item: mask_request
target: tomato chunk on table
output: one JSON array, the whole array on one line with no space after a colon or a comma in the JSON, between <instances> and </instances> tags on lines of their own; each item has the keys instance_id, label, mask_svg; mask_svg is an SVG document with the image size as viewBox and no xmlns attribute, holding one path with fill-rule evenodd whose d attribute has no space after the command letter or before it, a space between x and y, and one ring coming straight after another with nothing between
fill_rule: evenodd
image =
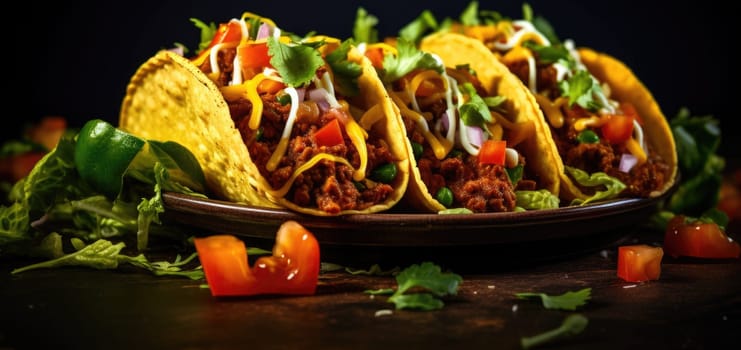
<instances>
[{"instance_id":1,"label":"tomato chunk on table","mask_svg":"<svg viewBox=\"0 0 741 350\"><path fill-rule=\"evenodd\" d=\"M661 261L663 257L663 249L660 247L656 247L644 244L620 246L618 249L618 259L617 276L628 282L640 282L659 279L661 271Z\"/></svg>"},{"instance_id":2,"label":"tomato chunk on table","mask_svg":"<svg viewBox=\"0 0 741 350\"><path fill-rule=\"evenodd\" d=\"M699 220L688 219L682 215L676 215L668 223L664 239L664 248L669 256L676 257L684 256L689 257L718 259L731 258L739 258L741 255L741 245L727 236L725 232L715 223L698 221Z\"/></svg>"},{"instance_id":3,"label":"tomato chunk on table","mask_svg":"<svg viewBox=\"0 0 741 350\"><path fill-rule=\"evenodd\" d=\"M249 264L245 243L234 235L215 235L207 237L197 238L194 241L212 296L245 296L263 294L276 294L309 295L315 293L320 266L320 252L318 242L312 233L295 221L286 221L278 230L272 256L259 257L251 268Z\"/></svg>"}]
</instances>

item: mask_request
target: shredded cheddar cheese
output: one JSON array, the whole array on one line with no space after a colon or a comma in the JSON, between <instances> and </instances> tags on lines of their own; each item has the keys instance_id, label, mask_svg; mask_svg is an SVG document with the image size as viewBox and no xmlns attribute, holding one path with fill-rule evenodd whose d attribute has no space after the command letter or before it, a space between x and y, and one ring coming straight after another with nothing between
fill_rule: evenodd
<instances>
[{"instance_id":1,"label":"shredded cheddar cheese","mask_svg":"<svg viewBox=\"0 0 741 350\"><path fill-rule=\"evenodd\" d=\"M246 83L246 90L247 96L249 100L252 104L252 108L248 125L251 130L256 130L259 126L261 120L263 109L263 104L261 99L257 91L257 87L261 81L266 78L264 74L260 73ZM293 102L293 96L291 96L292 100ZM292 90L295 92L295 89Z\"/></svg>"},{"instance_id":2,"label":"shredded cheddar cheese","mask_svg":"<svg viewBox=\"0 0 741 350\"><path fill-rule=\"evenodd\" d=\"M552 127L559 128L563 126L564 121L564 117L561 111L560 107L565 99L559 98L553 103L545 96L537 93L533 94L538 103L542 109L546 118Z\"/></svg>"},{"instance_id":3,"label":"shredded cheddar cheese","mask_svg":"<svg viewBox=\"0 0 741 350\"><path fill-rule=\"evenodd\" d=\"M422 114L408 108L406 104L398 95L398 94L390 90L389 94L394 102L397 104L403 117L410 119L415 122L417 130L422 133L426 140L430 145L437 159L442 159L449 153L453 146L453 144L446 139L440 139L431 132L426 119Z\"/></svg>"},{"instance_id":4,"label":"shredded cheddar cheese","mask_svg":"<svg viewBox=\"0 0 741 350\"><path fill-rule=\"evenodd\" d=\"M348 161L344 158L325 153L321 153L314 156L308 161L297 168L291 176L282 187L276 190L270 190L269 193L276 197L283 197L287 194L296 178L302 173L310 169L320 161L323 160L331 160L331 161L344 164L350 167L352 167Z\"/></svg>"},{"instance_id":5,"label":"shredded cheddar cheese","mask_svg":"<svg viewBox=\"0 0 741 350\"><path fill-rule=\"evenodd\" d=\"M266 169L269 171L274 171L286 151L297 113L298 107L301 101L299 101L297 91L292 87L288 87L284 90L291 98L291 106L288 118L287 117L286 125L281 136L278 146L271 156L266 165ZM250 119L250 124L253 122ZM253 110L254 112L254 105Z\"/></svg>"},{"instance_id":6,"label":"shredded cheddar cheese","mask_svg":"<svg viewBox=\"0 0 741 350\"><path fill-rule=\"evenodd\" d=\"M631 138L626 141L626 146L631 154L635 156L638 162L637 164L644 164L647 160L647 156L640 144L635 140L635 139Z\"/></svg>"}]
</instances>

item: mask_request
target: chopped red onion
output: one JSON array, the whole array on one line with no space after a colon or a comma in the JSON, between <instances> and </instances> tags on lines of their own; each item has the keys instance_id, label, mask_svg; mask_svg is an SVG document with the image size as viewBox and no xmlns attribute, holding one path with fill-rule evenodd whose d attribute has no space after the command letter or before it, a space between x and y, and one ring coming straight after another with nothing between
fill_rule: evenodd
<instances>
[{"instance_id":1,"label":"chopped red onion","mask_svg":"<svg viewBox=\"0 0 741 350\"><path fill-rule=\"evenodd\" d=\"M296 88L297 96L298 96L298 100L299 102L304 101L306 90L305 86L304 88Z\"/></svg>"},{"instance_id":2,"label":"chopped red onion","mask_svg":"<svg viewBox=\"0 0 741 350\"><path fill-rule=\"evenodd\" d=\"M482 143L483 143L484 137L483 132L481 128L476 126L472 126L464 125L465 126L467 135L469 143L477 147L481 147Z\"/></svg>"},{"instance_id":3,"label":"chopped red onion","mask_svg":"<svg viewBox=\"0 0 741 350\"><path fill-rule=\"evenodd\" d=\"M637 159L634 155L626 153L621 155L619 170L623 172L628 173L632 168L634 166L637 164Z\"/></svg>"},{"instance_id":4,"label":"chopped red onion","mask_svg":"<svg viewBox=\"0 0 741 350\"><path fill-rule=\"evenodd\" d=\"M184 56L184 51L182 46L175 46L177 47L170 48L168 51L172 52L180 56Z\"/></svg>"},{"instance_id":5,"label":"chopped red onion","mask_svg":"<svg viewBox=\"0 0 741 350\"><path fill-rule=\"evenodd\" d=\"M258 30L257 37L256 36L255 40L266 38L270 35L270 30L269 26L265 23L262 23L259 28Z\"/></svg>"},{"instance_id":6,"label":"chopped red onion","mask_svg":"<svg viewBox=\"0 0 741 350\"><path fill-rule=\"evenodd\" d=\"M446 133L449 128L450 124L449 123L449 119L447 111L441 115L441 119L442 125L444 128L444 130L441 130L441 133Z\"/></svg>"}]
</instances>

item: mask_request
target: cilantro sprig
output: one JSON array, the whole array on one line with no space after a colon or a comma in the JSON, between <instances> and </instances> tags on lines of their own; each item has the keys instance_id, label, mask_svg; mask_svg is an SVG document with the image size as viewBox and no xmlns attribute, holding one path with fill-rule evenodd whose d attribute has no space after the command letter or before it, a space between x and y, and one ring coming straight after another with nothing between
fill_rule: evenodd
<instances>
[{"instance_id":1,"label":"cilantro sprig","mask_svg":"<svg viewBox=\"0 0 741 350\"><path fill-rule=\"evenodd\" d=\"M268 53L271 57L270 62L272 66L276 68L282 78L287 85L295 87L300 87L310 82L315 75L317 70L324 64L324 60L318 50L310 45L302 43L293 43L285 44L273 37L269 37L267 41L268 43Z\"/></svg>"},{"instance_id":2,"label":"cilantro sprig","mask_svg":"<svg viewBox=\"0 0 741 350\"><path fill-rule=\"evenodd\" d=\"M424 262L421 264L415 264L408 267L401 271L396 277L398 287L395 291L391 289L369 290L365 292L374 295L392 295L388 298L388 302L394 303L397 309L416 309L426 311L440 309L444 306L444 302L440 298L450 295L456 295L458 287L462 281L462 277L454 273L443 273L440 267L430 262Z\"/></svg>"},{"instance_id":3,"label":"cilantro sprig","mask_svg":"<svg viewBox=\"0 0 741 350\"><path fill-rule=\"evenodd\" d=\"M374 43L378 41L378 32L375 27L378 23L378 18L375 16L369 13L362 6L357 8L355 21L353 27L353 39L358 42L365 43Z\"/></svg>"},{"instance_id":4,"label":"cilantro sprig","mask_svg":"<svg viewBox=\"0 0 741 350\"><path fill-rule=\"evenodd\" d=\"M563 294L554 296L539 292L526 292L516 293L515 296L519 299L540 299L544 307L548 309L574 310L578 307L585 305L591 297L591 288L585 288L575 292L569 291Z\"/></svg>"},{"instance_id":5,"label":"cilantro sprig","mask_svg":"<svg viewBox=\"0 0 741 350\"><path fill-rule=\"evenodd\" d=\"M585 330L588 324L588 319L584 316L580 314L572 314L567 316L559 327L533 336L525 337L521 337L521 345L523 349L530 349L562 338L566 338L580 334Z\"/></svg>"},{"instance_id":6,"label":"cilantro sprig","mask_svg":"<svg viewBox=\"0 0 741 350\"><path fill-rule=\"evenodd\" d=\"M179 254L173 262L163 261L150 262L143 254L132 256L121 254L126 244L122 242L114 243L105 239L100 239L87 245L81 240L77 238L71 238L72 245L77 249L75 252L63 255L55 259L45 261L12 270L12 274L16 274L31 270L45 268L57 268L65 266L83 266L98 269L117 269L121 263L127 263L148 270L157 276L172 275L183 276L194 280L203 279L204 275L200 266L190 270L184 270L183 267L195 259L197 252L182 260ZM57 239L61 241L61 236L52 233L52 239Z\"/></svg>"},{"instance_id":7,"label":"cilantro sprig","mask_svg":"<svg viewBox=\"0 0 741 350\"><path fill-rule=\"evenodd\" d=\"M588 320L584 315L577 313L572 313L566 317L560 326L554 329L532 336L521 338L521 345L523 349L528 349L558 340L559 339L571 337L582 333L586 328L588 324ZM591 288L584 288L577 291L569 291L560 295L550 295L540 292L528 292L514 293L518 299L540 299L543 305L546 309L565 310L573 311L579 307L584 306L591 297Z\"/></svg>"},{"instance_id":8,"label":"cilantro sprig","mask_svg":"<svg viewBox=\"0 0 741 350\"><path fill-rule=\"evenodd\" d=\"M348 60L347 57L349 51L353 43L352 39L348 39L341 43L339 47L326 56L327 62L331 68L335 78L337 91L346 96L354 96L359 93L358 78L362 73L362 68L358 63Z\"/></svg>"},{"instance_id":9,"label":"cilantro sprig","mask_svg":"<svg viewBox=\"0 0 741 350\"><path fill-rule=\"evenodd\" d=\"M397 39L397 46L398 56L390 55L385 56L383 64L383 71L381 75L384 83L390 83L399 79L415 69L433 69L441 74L445 70L442 63L429 53L418 50L414 43L403 38Z\"/></svg>"}]
</instances>

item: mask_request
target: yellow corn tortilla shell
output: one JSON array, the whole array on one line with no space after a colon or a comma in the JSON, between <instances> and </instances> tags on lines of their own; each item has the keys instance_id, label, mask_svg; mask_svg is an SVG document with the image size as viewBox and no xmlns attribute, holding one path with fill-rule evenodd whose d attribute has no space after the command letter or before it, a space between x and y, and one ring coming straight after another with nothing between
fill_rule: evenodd
<instances>
[{"instance_id":1,"label":"yellow corn tortilla shell","mask_svg":"<svg viewBox=\"0 0 741 350\"><path fill-rule=\"evenodd\" d=\"M121 129L144 138L176 141L193 153L203 168L207 186L217 198L259 206L279 207L275 200L270 200L264 191L264 185L258 180L259 173L253 165L239 132L235 127L231 119L228 106L217 87L212 81L187 59L170 51L161 51L140 66L131 79L120 111L119 125Z\"/></svg>"},{"instance_id":2,"label":"yellow corn tortilla shell","mask_svg":"<svg viewBox=\"0 0 741 350\"><path fill-rule=\"evenodd\" d=\"M671 129L658 104L649 90L623 62L607 54L598 52L588 48L580 48L578 51L581 61L594 76L602 83L608 83L611 92L610 97L618 101L626 101L631 103L643 120L644 141L667 163L669 169L665 177L664 187L650 193L651 197L659 196L668 191L674 184L677 178L678 164L675 143ZM578 187L564 171L562 162L559 156L559 167L562 174L562 195L567 201L576 198L585 199L590 196L580 191Z\"/></svg>"},{"instance_id":3,"label":"yellow corn tortilla shell","mask_svg":"<svg viewBox=\"0 0 741 350\"><path fill-rule=\"evenodd\" d=\"M133 134L152 139L167 140L178 142L193 152L203 167L209 189L221 199L258 206L288 208L295 211L316 216L326 216L333 215L315 208L299 206L285 198L273 196L268 181L261 175L231 118L228 106L217 86L197 67L187 59L169 51L161 51L142 65L130 80L121 110L119 127ZM402 198L408 183L408 152L400 139L391 136L401 133L393 106L382 85L370 62L353 48L348 55L349 59L361 64L363 73L358 79L361 93L350 103L366 110L376 104L382 104L386 119L373 125L387 141L396 161L398 176L392 184L394 191L387 200L364 210L346 210L336 214L371 213L388 210Z\"/></svg>"},{"instance_id":4,"label":"yellow corn tortilla shell","mask_svg":"<svg viewBox=\"0 0 741 350\"><path fill-rule=\"evenodd\" d=\"M540 109L534 97L517 77L509 72L508 68L497 60L493 53L479 41L456 33L438 33L425 37L420 44L420 50L438 55L447 67L468 64L476 73L483 86L491 96L501 95L506 97L506 108L513 117L510 121L517 123L533 121L535 129L534 136L523 141L517 148L525 157L527 166L538 178L533 179L539 184L539 188L546 189L558 197L560 185L559 173L557 167L557 149L551 138L550 130L544 122ZM408 192L413 201L423 203L428 210L435 211L445 210L445 207L432 197L423 181L412 156L412 170L413 178L410 183Z\"/></svg>"}]
</instances>

